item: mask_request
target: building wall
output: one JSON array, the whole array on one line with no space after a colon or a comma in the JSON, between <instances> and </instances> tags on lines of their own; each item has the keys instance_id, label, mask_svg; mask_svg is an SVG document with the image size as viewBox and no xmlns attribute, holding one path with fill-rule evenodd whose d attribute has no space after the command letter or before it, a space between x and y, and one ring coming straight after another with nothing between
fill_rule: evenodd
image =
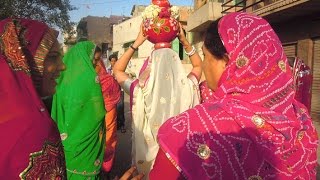
<instances>
[{"instance_id":1,"label":"building wall","mask_svg":"<svg viewBox=\"0 0 320 180\"><path fill-rule=\"evenodd\" d=\"M108 43L111 45L112 45L113 33L112 25L121 22L124 17L120 16L100 17L95 17L89 16L88 18L87 16L87 21L88 39L89 39L93 41L97 44Z\"/></svg>"},{"instance_id":2,"label":"building wall","mask_svg":"<svg viewBox=\"0 0 320 180\"><path fill-rule=\"evenodd\" d=\"M320 36L320 20L316 20L316 18L307 16L308 17L305 17L295 18L289 21L271 24L273 28L276 32L280 39L283 43L293 42L299 40L311 38Z\"/></svg>"},{"instance_id":3,"label":"building wall","mask_svg":"<svg viewBox=\"0 0 320 180\"><path fill-rule=\"evenodd\" d=\"M94 41L93 42L96 44L100 45L105 42L110 43L112 39L110 35L110 27L108 28L109 23L109 19L106 17L98 17L88 16L87 18L87 22L88 40Z\"/></svg>"},{"instance_id":4,"label":"building wall","mask_svg":"<svg viewBox=\"0 0 320 180\"><path fill-rule=\"evenodd\" d=\"M320 21L316 19L318 18L315 16L303 16L305 17L296 18L286 21L287 22L273 23L271 24L273 28L279 37L281 41L284 45L289 44L296 44L296 50L295 55L299 57L305 61L311 68L313 64L312 62L313 56L313 39L320 37Z\"/></svg>"},{"instance_id":5,"label":"building wall","mask_svg":"<svg viewBox=\"0 0 320 180\"><path fill-rule=\"evenodd\" d=\"M125 51L124 44L131 43L129 42L134 42L140 30L140 26L142 21L142 17L141 16L137 16L123 22L119 24L114 26L113 32L113 48L112 50L115 54L117 51L118 57L122 56ZM144 59L145 59L149 56L153 49L153 44L147 40L139 47L138 52L138 57L131 60L130 63L131 63L127 70L135 74L138 74L138 72L143 63Z\"/></svg>"},{"instance_id":6,"label":"building wall","mask_svg":"<svg viewBox=\"0 0 320 180\"><path fill-rule=\"evenodd\" d=\"M78 25L77 29L78 35L78 39L83 39L92 41L97 45L101 47L102 47L104 52L107 52L109 48L112 48L113 40L113 25L121 22L127 18L128 17L120 16L100 17L92 16L88 16L86 17L81 19L81 20Z\"/></svg>"},{"instance_id":7,"label":"building wall","mask_svg":"<svg viewBox=\"0 0 320 180\"><path fill-rule=\"evenodd\" d=\"M132 17L136 17L141 15L141 14L147 6L145 5L134 5L131 13Z\"/></svg>"},{"instance_id":8,"label":"building wall","mask_svg":"<svg viewBox=\"0 0 320 180\"><path fill-rule=\"evenodd\" d=\"M320 35L320 23L319 18L315 15L304 16L285 21L280 22L271 24L274 29L279 37L284 46L285 51L288 56L297 56L300 58L311 68L313 76L312 95L312 100L311 113L314 121L320 122L320 70L319 72L320 64L320 51L317 45L319 41Z\"/></svg>"}]
</instances>

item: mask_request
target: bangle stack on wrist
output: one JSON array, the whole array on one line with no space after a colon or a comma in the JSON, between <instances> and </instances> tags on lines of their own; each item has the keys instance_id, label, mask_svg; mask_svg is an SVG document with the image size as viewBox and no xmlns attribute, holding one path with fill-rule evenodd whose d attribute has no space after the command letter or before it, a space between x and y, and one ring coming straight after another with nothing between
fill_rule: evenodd
<instances>
[{"instance_id":1,"label":"bangle stack on wrist","mask_svg":"<svg viewBox=\"0 0 320 180\"><path fill-rule=\"evenodd\" d=\"M184 53L190 57L195 54L196 50L194 46L192 46L192 50L189 52L184 51L186 52Z\"/></svg>"},{"instance_id":2,"label":"bangle stack on wrist","mask_svg":"<svg viewBox=\"0 0 320 180\"><path fill-rule=\"evenodd\" d=\"M134 51L138 51L138 48L133 47L133 45L130 45L130 49L131 47Z\"/></svg>"}]
</instances>

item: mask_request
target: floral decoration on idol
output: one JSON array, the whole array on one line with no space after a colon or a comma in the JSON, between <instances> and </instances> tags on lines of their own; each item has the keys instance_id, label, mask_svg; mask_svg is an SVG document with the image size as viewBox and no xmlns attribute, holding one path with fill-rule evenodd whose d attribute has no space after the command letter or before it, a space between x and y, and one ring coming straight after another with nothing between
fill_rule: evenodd
<instances>
[{"instance_id":1,"label":"floral decoration on idol","mask_svg":"<svg viewBox=\"0 0 320 180\"><path fill-rule=\"evenodd\" d=\"M148 35L148 40L155 44L155 49L162 48L171 48L171 41L174 40L179 32L179 24L177 20L179 16L179 8L176 6L171 6L167 0L152 0L152 4L147 7L142 14L144 27L143 29L145 34Z\"/></svg>"}]
</instances>

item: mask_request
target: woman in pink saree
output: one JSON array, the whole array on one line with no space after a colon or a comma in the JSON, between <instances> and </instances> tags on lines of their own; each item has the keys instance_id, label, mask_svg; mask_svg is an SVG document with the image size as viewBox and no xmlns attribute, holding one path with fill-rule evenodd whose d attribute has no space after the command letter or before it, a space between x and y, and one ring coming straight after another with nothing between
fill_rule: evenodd
<instances>
[{"instance_id":1,"label":"woman in pink saree","mask_svg":"<svg viewBox=\"0 0 320 180\"><path fill-rule=\"evenodd\" d=\"M160 149L153 169L150 174L150 179L162 179L165 173L166 179L176 179L180 178L193 179L298 179L316 179L316 173L318 137L309 114L303 105L294 99L295 93L293 77L280 41L270 25L263 18L245 13L231 13L212 23L208 29L203 48L204 54L203 68L209 88L215 91L212 99L166 121L159 129L158 138Z\"/></svg>"},{"instance_id":2,"label":"woman in pink saree","mask_svg":"<svg viewBox=\"0 0 320 180\"><path fill-rule=\"evenodd\" d=\"M0 75L1 79L0 84L0 144L1 149L0 156L0 179L66 179L66 170L63 149L59 133L57 128L46 109L40 97L46 97L54 94L56 84L55 79L59 77L61 71L65 69L59 50L59 44L56 38L58 33L44 24L36 21L24 19L5 19L0 22Z\"/></svg>"}]
</instances>

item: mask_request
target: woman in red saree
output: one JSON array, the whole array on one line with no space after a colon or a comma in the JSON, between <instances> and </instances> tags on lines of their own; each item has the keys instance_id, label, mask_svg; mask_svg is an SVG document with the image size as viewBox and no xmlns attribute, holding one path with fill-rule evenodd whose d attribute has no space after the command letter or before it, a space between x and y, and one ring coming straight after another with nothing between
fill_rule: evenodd
<instances>
[{"instance_id":1,"label":"woman in red saree","mask_svg":"<svg viewBox=\"0 0 320 180\"><path fill-rule=\"evenodd\" d=\"M57 128L46 109L40 97L46 97L52 95L55 91L56 84L55 80L65 68L60 58L59 45L57 39L57 32L42 23L36 21L24 19L5 19L0 22L0 75L1 79L0 84L1 89L0 92L0 140L1 144L0 161L0 179L65 179L66 177L64 156L59 133Z\"/></svg>"},{"instance_id":2,"label":"woman in red saree","mask_svg":"<svg viewBox=\"0 0 320 180\"><path fill-rule=\"evenodd\" d=\"M105 108L107 112L105 117L106 137L106 145L104 157L104 161L102 165L102 169L106 172L110 172L111 168L112 168L115 156L115 152L117 143L117 104L120 99L120 90L119 86L117 82L111 74L107 73L105 66L101 58L101 49L98 47L96 47L94 57L94 61L95 69L98 75L101 87L105 105Z\"/></svg>"},{"instance_id":3,"label":"woman in red saree","mask_svg":"<svg viewBox=\"0 0 320 180\"><path fill-rule=\"evenodd\" d=\"M208 29L203 47L204 55L203 68L209 88L215 91L212 99L168 120L160 128L158 135L160 149L153 169L150 174L150 179L177 179L181 178L194 179L316 179L316 173L318 137L309 114L303 105L294 99L295 92L293 77L280 41L270 25L263 18L245 13L231 13L212 23Z\"/></svg>"}]
</instances>

